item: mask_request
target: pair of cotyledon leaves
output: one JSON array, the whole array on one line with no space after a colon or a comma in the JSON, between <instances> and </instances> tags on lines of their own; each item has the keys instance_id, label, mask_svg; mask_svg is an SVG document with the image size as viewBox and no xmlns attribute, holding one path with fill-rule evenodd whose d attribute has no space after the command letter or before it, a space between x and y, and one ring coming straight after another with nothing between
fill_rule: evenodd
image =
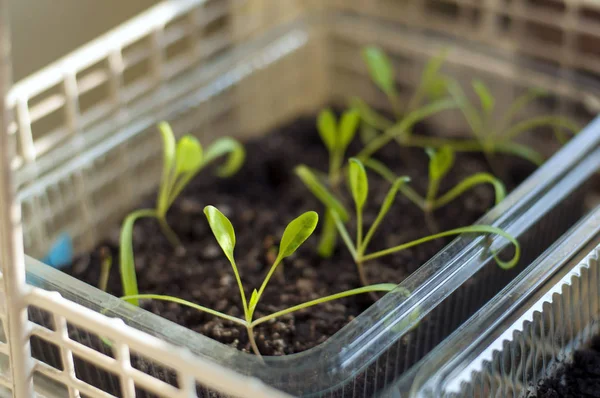
<instances>
[{"instance_id":1,"label":"pair of cotyledon leaves","mask_svg":"<svg viewBox=\"0 0 600 398\"><path fill-rule=\"evenodd\" d=\"M286 227L282 236L277 257L274 264L277 264L294 253L311 235L314 231L318 222L318 214L313 211L308 211L291 221ZM234 252L236 240L235 232L232 224L228 218L214 206L206 206L204 211L212 231L220 247L231 264L235 267ZM249 302L249 308L252 313L258 302L258 293L255 288Z\"/></svg>"}]
</instances>

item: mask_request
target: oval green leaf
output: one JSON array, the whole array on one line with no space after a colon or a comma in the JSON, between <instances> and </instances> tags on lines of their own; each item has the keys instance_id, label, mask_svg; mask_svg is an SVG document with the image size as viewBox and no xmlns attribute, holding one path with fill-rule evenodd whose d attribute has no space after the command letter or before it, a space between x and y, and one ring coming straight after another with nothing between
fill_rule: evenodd
<instances>
[{"instance_id":1,"label":"oval green leaf","mask_svg":"<svg viewBox=\"0 0 600 398\"><path fill-rule=\"evenodd\" d=\"M365 168L362 162L355 158L351 158L349 161L348 180L351 193L356 206L359 211L363 208L368 196L368 181Z\"/></svg>"},{"instance_id":2,"label":"oval green leaf","mask_svg":"<svg viewBox=\"0 0 600 398\"><path fill-rule=\"evenodd\" d=\"M477 79L472 80L472 85L474 90L478 96L483 111L489 114L493 111L495 104L495 100L493 96L486 85L481 81Z\"/></svg>"},{"instance_id":3,"label":"oval green leaf","mask_svg":"<svg viewBox=\"0 0 600 398\"><path fill-rule=\"evenodd\" d=\"M382 91L388 95L395 92L394 83L394 74L391 62L385 53L380 49L376 47L368 47L363 50L363 57L368 67L371 78L374 82Z\"/></svg>"},{"instance_id":4,"label":"oval green leaf","mask_svg":"<svg viewBox=\"0 0 600 398\"><path fill-rule=\"evenodd\" d=\"M258 299L259 299L258 295L258 291L255 289L254 289L251 296L249 303L249 307L250 313L253 313L258 303Z\"/></svg>"},{"instance_id":5,"label":"oval green leaf","mask_svg":"<svg viewBox=\"0 0 600 398\"><path fill-rule=\"evenodd\" d=\"M307 188L311 191L316 198L320 201L329 209L337 214L343 222L347 221L349 217L348 213L344 207L327 189L307 166L303 165L300 165L295 168L295 172L299 177Z\"/></svg>"},{"instance_id":6,"label":"oval green leaf","mask_svg":"<svg viewBox=\"0 0 600 398\"><path fill-rule=\"evenodd\" d=\"M231 263L234 263L234 258L233 254L236 241L234 229L229 219L219 211L216 207L209 205L204 208L204 212L206 216L212 231L218 243L226 256Z\"/></svg>"},{"instance_id":7,"label":"oval green leaf","mask_svg":"<svg viewBox=\"0 0 600 398\"><path fill-rule=\"evenodd\" d=\"M217 175L221 177L228 177L234 175L242 166L245 160L245 150L243 145L238 141L230 137L224 137L218 139L208 147L204 155L204 164L210 163L219 157L226 155L228 156L224 164L218 168Z\"/></svg>"},{"instance_id":8,"label":"oval green leaf","mask_svg":"<svg viewBox=\"0 0 600 398\"><path fill-rule=\"evenodd\" d=\"M429 169L430 179L435 180L439 180L445 176L454 164L455 156L454 150L449 146L441 146L437 151L428 148L426 151L430 158Z\"/></svg>"},{"instance_id":9,"label":"oval green leaf","mask_svg":"<svg viewBox=\"0 0 600 398\"><path fill-rule=\"evenodd\" d=\"M289 256L295 252L314 231L318 222L318 214L312 210L304 213L289 223L285 229L280 244L278 258L282 259Z\"/></svg>"},{"instance_id":10,"label":"oval green leaf","mask_svg":"<svg viewBox=\"0 0 600 398\"><path fill-rule=\"evenodd\" d=\"M323 109L319 114L317 122L318 131L321 138L326 147L330 151L336 150L337 142L337 129L336 124L337 124L335 116L330 109Z\"/></svg>"},{"instance_id":11,"label":"oval green leaf","mask_svg":"<svg viewBox=\"0 0 600 398\"><path fill-rule=\"evenodd\" d=\"M345 150L350 143L353 139L357 131L358 126L360 121L360 114L357 109L353 109L347 111L343 114L340 122L339 131L339 147Z\"/></svg>"},{"instance_id":12,"label":"oval green leaf","mask_svg":"<svg viewBox=\"0 0 600 398\"><path fill-rule=\"evenodd\" d=\"M199 141L194 136L187 135L182 137L177 144L175 160L176 158L176 174L194 171L203 163L202 154L202 147Z\"/></svg>"}]
</instances>

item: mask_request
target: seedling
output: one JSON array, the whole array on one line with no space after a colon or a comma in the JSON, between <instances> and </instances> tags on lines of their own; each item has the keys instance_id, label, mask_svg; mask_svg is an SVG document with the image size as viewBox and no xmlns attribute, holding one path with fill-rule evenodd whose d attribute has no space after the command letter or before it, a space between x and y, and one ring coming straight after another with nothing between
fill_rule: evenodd
<instances>
[{"instance_id":1,"label":"seedling","mask_svg":"<svg viewBox=\"0 0 600 398\"><path fill-rule=\"evenodd\" d=\"M318 117L317 127L321 138L329 154L329 168L327 176L327 183L332 191L337 192L341 178L344 158L348 146L352 141L356 133L357 127L359 123L359 113L355 110L349 110L343 113L338 124L335 116L329 108L321 111ZM325 219L317 252L323 257L331 257L337 240L337 231L332 217L326 210Z\"/></svg>"},{"instance_id":2,"label":"seedling","mask_svg":"<svg viewBox=\"0 0 600 398\"><path fill-rule=\"evenodd\" d=\"M234 252L236 241L234 229L229 219L214 206L207 206L204 211L212 231L218 243L231 265L239 290L244 314L244 318L239 318L175 297L151 294L139 294L125 296L121 299L131 302L136 302L140 299L153 299L173 302L199 310L230 321L246 328L253 351L257 356L261 356L254 335L254 328L263 323L286 314L341 298L371 292L388 292L396 288L396 284L378 284L350 290L313 300L255 319L254 318L255 311L266 288L270 279L284 259L292 255L311 235L316 227L318 220L318 214L312 211L306 212L289 223L283 232L277 256L272 264L259 289L254 289L248 300L234 257Z\"/></svg>"},{"instance_id":3,"label":"seedling","mask_svg":"<svg viewBox=\"0 0 600 398\"><path fill-rule=\"evenodd\" d=\"M407 184L403 184L399 189L405 196L426 213L431 213L437 209L443 207L457 198L465 192L480 184L491 184L495 191L495 204L500 203L504 199L506 192L504 185L500 180L489 173L482 172L474 174L466 178L442 195L438 195L440 183L454 165L455 157L454 150L449 146L443 146L439 149L427 148L426 151L429 157L429 179L427 192L425 196L421 195ZM368 168L376 172L391 183L397 180L397 176L382 163L374 159L369 159L363 164Z\"/></svg>"},{"instance_id":4,"label":"seedling","mask_svg":"<svg viewBox=\"0 0 600 398\"><path fill-rule=\"evenodd\" d=\"M580 129L575 123L566 118L558 116L538 116L514 123L514 118L528 105L536 99L547 94L540 90L530 90L516 99L499 120L495 120L496 102L488 87L481 81L476 79L472 80L472 88L479 100L479 106L472 104L461 87L455 80L448 79L448 90L460 108L472 132L484 153L490 159L493 154L500 152L512 154L523 158L539 166L544 162L544 157L538 152L527 146L518 143L514 140L524 133L545 126L551 127L561 143L565 141L564 131L574 134Z\"/></svg>"},{"instance_id":5,"label":"seedling","mask_svg":"<svg viewBox=\"0 0 600 398\"><path fill-rule=\"evenodd\" d=\"M137 210L128 215L123 222L120 239L120 270L124 294L130 296L138 294L137 279L135 271L132 238L134 222L143 217L156 218L165 236L174 247L181 248L180 240L167 222L166 215L172 204L187 185L205 167L221 157L227 155L227 160L217 171L217 176L228 177L236 173L244 162L245 156L245 151L242 145L237 141L228 137L218 139L204 151L199 141L191 135L186 135L176 142L174 135L168 123L162 122L158 125L163 141L163 165L162 176L155 208ZM137 300L132 301L137 305Z\"/></svg>"},{"instance_id":6,"label":"seedling","mask_svg":"<svg viewBox=\"0 0 600 398\"><path fill-rule=\"evenodd\" d=\"M405 109L401 109L399 98L395 85L395 78L391 61L383 51L375 47L368 47L363 50L363 57L367 65L371 79L380 90L384 92L389 101L394 114L395 120L391 120L375 111L359 98L353 98L350 105L359 112L362 123L361 134L365 147L358 156L361 160L365 160L390 142L394 140L402 146L420 146L420 142L424 137L429 141L430 137L415 136L412 131L413 127L421 121L440 112L458 107L453 99L448 97L446 87L446 78L440 74L440 70L445 58L445 52L431 59L424 68L420 80L414 93Z\"/></svg>"},{"instance_id":7,"label":"seedling","mask_svg":"<svg viewBox=\"0 0 600 398\"><path fill-rule=\"evenodd\" d=\"M425 67L416 90L405 111L400 113L398 96L394 83L394 75L391 63L385 53L375 47L368 47L363 52L372 80L386 95L394 109L395 121L389 119L373 110L363 101L356 98L352 100L352 107L359 111L363 124L361 131L366 147L356 156L364 162L393 139L401 146L428 147L438 148L442 146L450 146L455 152L484 152L488 158L495 153L507 153L522 157L537 165L542 164L544 160L542 155L530 148L514 141L518 136L539 127L550 126L561 143L566 139L564 132L575 133L579 130L577 125L568 119L557 116L541 116L532 118L513 124L514 119L529 103L546 94L542 91L534 89L529 91L516 99L498 122L493 116L496 106L495 99L485 84L478 80L473 80L472 87L479 99L479 108L471 103L458 83L439 72L445 58L445 52L431 59ZM412 133L412 127L421 120L445 110L459 108L464 115L476 139L456 139L424 136ZM445 94L450 93L450 99Z\"/></svg>"},{"instance_id":8,"label":"seedling","mask_svg":"<svg viewBox=\"0 0 600 398\"><path fill-rule=\"evenodd\" d=\"M362 284L369 285L364 269L364 263L374 259L390 255L417 245L433 240L449 236L464 234L496 234L510 241L515 247L514 256L508 261L503 261L494 254L494 258L501 268L508 269L516 265L520 256L520 245L516 239L501 229L496 227L484 225L475 225L458 228L438 233L396 246L367 254L368 246L391 207L400 188L410 181L407 177L397 178L392 185L383 202L376 218L365 234L363 234L363 209L368 199L368 180L365 168L360 160L353 158L349 160L348 177L348 186L355 205L356 229L356 235L353 241L344 223L349 215L343 210L338 209L332 204L339 203L338 199L321 184L312 173L310 169L303 165L297 167L296 171L308 189L316 195L331 211L340 235L353 258Z\"/></svg>"}]
</instances>

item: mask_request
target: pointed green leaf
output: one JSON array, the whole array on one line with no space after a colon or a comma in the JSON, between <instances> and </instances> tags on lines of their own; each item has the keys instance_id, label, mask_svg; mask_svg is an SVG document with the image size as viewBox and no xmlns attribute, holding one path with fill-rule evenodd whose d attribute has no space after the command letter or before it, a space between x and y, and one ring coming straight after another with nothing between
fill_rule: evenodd
<instances>
[{"instance_id":1,"label":"pointed green leaf","mask_svg":"<svg viewBox=\"0 0 600 398\"><path fill-rule=\"evenodd\" d=\"M170 126L167 122L164 121L159 123L158 127L161 133L163 141L163 168L170 171L172 170L175 159L175 147L176 147L174 134Z\"/></svg>"},{"instance_id":2,"label":"pointed green leaf","mask_svg":"<svg viewBox=\"0 0 600 398\"><path fill-rule=\"evenodd\" d=\"M449 146L442 146L436 151L428 148L426 151L430 158L429 169L430 179L435 180L439 180L444 177L454 164L455 156L453 149Z\"/></svg>"},{"instance_id":3,"label":"pointed green leaf","mask_svg":"<svg viewBox=\"0 0 600 398\"><path fill-rule=\"evenodd\" d=\"M323 142L328 150L331 151L335 150L337 143L337 129L336 124L337 124L335 116L330 109L326 109L321 111L318 117L317 123L318 131Z\"/></svg>"},{"instance_id":4,"label":"pointed green leaf","mask_svg":"<svg viewBox=\"0 0 600 398\"><path fill-rule=\"evenodd\" d=\"M478 95L481 106L485 113L490 113L493 111L495 104L495 100L493 96L486 85L481 81L477 79L473 79L472 84L473 88L477 95Z\"/></svg>"},{"instance_id":5,"label":"pointed green leaf","mask_svg":"<svg viewBox=\"0 0 600 398\"><path fill-rule=\"evenodd\" d=\"M224 137L218 139L208 147L204 155L204 164L210 163L219 157L226 155L228 155L226 162L217 170L217 175L221 177L228 177L233 175L240 169L244 162L245 158L245 150L243 145L238 141L229 137Z\"/></svg>"},{"instance_id":6,"label":"pointed green leaf","mask_svg":"<svg viewBox=\"0 0 600 398\"><path fill-rule=\"evenodd\" d=\"M291 255L295 252L314 231L318 222L318 214L313 211L308 211L291 221L285 229L280 244L278 258L282 259Z\"/></svg>"},{"instance_id":7,"label":"pointed green leaf","mask_svg":"<svg viewBox=\"0 0 600 398\"><path fill-rule=\"evenodd\" d=\"M165 212L168 207L168 201L171 188L174 182L173 172L175 159L175 138L172 130L170 126L167 122L163 121L158 124L159 131L160 131L163 143L163 167L157 202L157 207L161 212Z\"/></svg>"},{"instance_id":8,"label":"pointed green leaf","mask_svg":"<svg viewBox=\"0 0 600 398\"><path fill-rule=\"evenodd\" d=\"M353 139L356 133L358 125L360 121L360 114L358 110L352 109L344 113L341 119L339 129L339 142L338 144L340 149L345 150L350 143Z\"/></svg>"},{"instance_id":9,"label":"pointed green leaf","mask_svg":"<svg viewBox=\"0 0 600 398\"><path fill-rule=\"evenodd\" d=\"M407 177L400 177L393 183L384 200L381 206L379 214L383 217L387 214L394 202L398 192L401 186L409 182L411 178Z\"/></svg>"},{"instance_id":10,"label":"pointed green leaf","mask_svg":"<svg viewBox=\"0 0 600 398\"><path fill-rule=\"evenodd\" d=\"M209 205L204 208L204 212L206 216L212 231L217 241L224 253L231 263L234 263L234 249L236 241L234 229L229 219L219 211L216 207Z\"/></svg>"},{"instance_id":11,"label":"pointed green leaf","mask_svg":"<svg viewBox=\"0 0 600 398\"><path fill-rule=\"evenodd\" d=\"M447 94L447 84L446 80L440 73L441 68L446 59L447 51L445 50L438 55L431 58L427 63L421 77L421 83L424 87L425 92L428 97L433 100L440 99Z\"/></svg>"},{"instance_id":12,"label":"pointed green leaf","mask_svg":"<svg viewBox=\"0 0 600 398\"><path fill-rule=\"evenodd\" d=\"M300 165L295 168L295 172L300 178L304 184L315 196L319 200L330 210L338 214L338 215L342 221L347 221L349 217L348 213L339 200L334 197L307 166L303 165Z\"/></svg>"},{"instance_id":13,"label":"pointed green leaf","mask_svg":"<svg viewBox=\"0 0 600 398\"><path fill-rule=\"evenodd\" d=\"M350 158L349 163L348 178L350 190L357 208L360 212L364 206L368 195L368 181L365 168L362 162L355 158Z\"/></svg>"},{"instance_id":14,"label":"pointed green leaf","mask_svg":"<svg viewBox=\"0 0 600 398\"><path fill-rule=\"evenodd\" d=\"M254 289L251 296L249 303L249 309L251 313L253 313L258 303L258 299L259 299L258 295L258 291L255 289Z\"/></svg>"},{"instance_id":15,"label":"pointed green leaf","mask_svg":"<svg viewBox=\"0 0 600 398\"><path fill-rule=\"evenodd\" d=\"M176 174L193 171L201 165L203 160L202 157L202 148L200 143L194 136L187 135L182 137L177 144L176 153Z\"/></svg>"},{"instance_id":16,"label":"pointed green leaf","mask_svg":"<svg viewBox=\"0 0 600 398\"><path fill-rule=\"evenodd\" d=\"M368 67L371 78L374 82L384 93L389 94L395 92L394 82L394 71L391 62L385 53L380 49L376 47L368 47L363 50L363 57Z\"/></svg>"}]
</instances>

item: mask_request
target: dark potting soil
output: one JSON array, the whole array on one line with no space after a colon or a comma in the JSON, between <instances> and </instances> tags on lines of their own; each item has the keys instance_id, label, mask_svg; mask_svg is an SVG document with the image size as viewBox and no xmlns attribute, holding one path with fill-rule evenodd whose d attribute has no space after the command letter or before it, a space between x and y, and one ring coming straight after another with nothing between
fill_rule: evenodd
<instances>
[{"instance_id":1,"label":"dark potting soil","mask_svg":"<svg viewBox=\"0 0 600 398\"><path fill-rule=\"evenodd\" d=\"M539 398L600 398L600 335L593 340L589 348L576 351L572 362L559 368L553 377L547 379L541 382L534 397Z\"/></svg>"},{"instance_id":2,"label":"dark potting soil","mask_svg":"<svg viewBox=\"0 0 600 398\"><path fill-rule=\"evenodd\" d=\"M236 259L248 297L252 290L259 287L274 258L279 239L287 223L305 211L316 210L321 216L323 208L292 171L300 163L325 171L328 164L327 153L316 131L314 117L302 117L264 137L246 143L247 159L242 169L230 179L219 179L209 169L199 174L174 203L168 215L168 221L184 244L185 253L175 251L162 234L156 220L143 218L134 226L133 241L140 292L176 296L234 316L243 317L239 293L231 268L210 230L203 212L204 206L211 204L220 209L232 222L237 236ZM355 265L341 241L331 259L321 259L315 252L320 229L291 257L284 261L283 273L272 279L257 307L256 318L304 302L360 286ZM330 302L281 317L258 327L255 331L258 346L263 355L283 355L304 351L323 342L373 303L368 294ZM158 301L144 301L142 307L168 319L242 351L251 352L245 329L230 322L177 304ZM372 241L369 251L381 250L431 234L421 210L399 194L393 207ZM452 237L428 243L364 264L371 283L399 283L446 245ZM494 192L490 186L478 186L435 213L437 228L444 230L472 224L494 204ZM114 260L107 291L117 296L122 295L118 259L120 225L116 225L112 236L87 255L79 257L67 271L74 276L93 285L98 284L102 250L109 249ZM392 142L375 156L399 175L410 175L412 186L422 193L426 192L428 177L428 158L422 149L401 148ZM474 154L457 154L456 164L439 188L442 193L473 173L490 170L483 156ZM509 190L519 185L535 168L519 159L501 157L497 159L505 172L505 184ZM370 173L370 190L364 221L367 226L372 223L390 186L385 180ZM356 154L361 147L357 138L347 153ZM149 196L139 207L153 207L155 198Z\"/></svg>"}]
</instances>

